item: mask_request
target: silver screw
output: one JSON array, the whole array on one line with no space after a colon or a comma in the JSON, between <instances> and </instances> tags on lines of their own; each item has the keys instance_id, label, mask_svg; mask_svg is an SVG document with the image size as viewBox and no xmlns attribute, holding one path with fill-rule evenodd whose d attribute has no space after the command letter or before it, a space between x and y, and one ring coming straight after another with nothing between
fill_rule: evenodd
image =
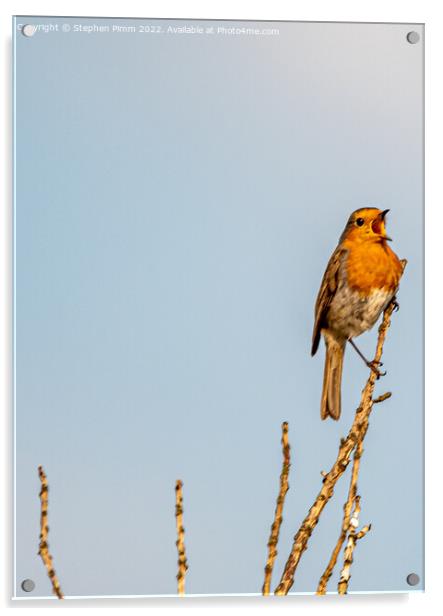
<instances>
[{"instance_id":1,"label":"silver screw","mask_svg":"<svg viewBox=\"0 0 443 616\"><path fill-rule=\"evenodd\" d=\"M27 24L22 27L22 34L27 37L32 37L35 33L37 31L37 27L35 25L31 24Z\"/></svg>"},{"instance_id":2,"label":"silver screw","mask_svg":"<svg viewBox=\"0 0 443 616\"><path fill-rule=\"evenodd\" d=\"M420 580L419 576L415 573L411 573L407 576L406 580L409 586L414 586L418 584Z\"/></svg>"},{"instance_id":3,"label":"silver screw","mask_svg":"<svg viewBox=\"0 0 443 616\"><path fill-rule=\"evenodd\" d=\"M26 579L22 581L21 586L22 590L26 592L31 592L34 590L35 586L35 584L33 580L29 579Z\"/></svg>"},{"instance_id":4,"label":"silver screw","mask_svg":"<svg viewBox=\"0 0 443 616\"><path fill-rule=\"evenodd\" d=\"M411 44L415 44L419 42L420 38L420 37L417 31L412 31L408 33L406 37L408 42Z\"/></svg>"}]
</instances>

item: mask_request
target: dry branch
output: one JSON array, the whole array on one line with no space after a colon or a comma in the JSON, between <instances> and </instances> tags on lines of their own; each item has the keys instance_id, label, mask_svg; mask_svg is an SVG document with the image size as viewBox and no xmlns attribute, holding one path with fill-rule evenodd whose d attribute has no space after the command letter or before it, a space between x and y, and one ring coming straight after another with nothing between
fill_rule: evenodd
<instances>
[{"instance_id":1,"label":"dry branch","mask_svg":"<svg viewBox=\"0 0 443 616\"><path fill-rule=\"evenodd\" d=\"M176 543L178 554L178 572L176 577L178 584L178 595L184 595L185 591L185 576L188 568L185 549L184 540L183 513L183 507L182 488L183 484L181 480L177 480L175 488L176 494L176 502L175 511L177 535Z\"/></svg>"},{"instance_id":2,"label":"dry branch","mask_svg":"<svg viewBox=\"0 0 443 616\"><path fill-rule=\"evenodd\" d=\"M46 475L41 465L38 468L39 477L41 482L41 488L39 496L41 502L40 533L40 540L38 553L41 557L44 565L46 568L54 593L60 599L64 598L59 582L54 569L52 557L49 551L49 547L47 538L49 529L47 521L48 517L48 493L49 489Z\"/></svg>"},{"instance_id":3,"label":"dry branch","mask_svg":"<svg viewBox=\"0 0 443 616\"><path fill-rule=\"evenodd\" d=\"M374 402L372 397L376 379L376 374L372 369L362 393L360 404L356 411L353 423L346 438L341 439L339 450L336 460L329 472L324 476L322 487L301 526L294 537L292 549L287 561L279 584L275 590L276 595L286 595L289 591L293 584L296 569L303 553L307 548L307 544L324 508L334 493L335 484L345 471L349 463L352 452L360 442L362 444L368 428L369 418ZM392 313L395 307L395 303L391 302L383 314L383 319L378 331L378 338L374 360L374 364L378 365L381 359L385 340L391 321Z\"/></svg>"},{"instance_id":4,"label":"dry branch","mask_svg":"<svg viewBox=\"0 0 443 616\"><path fill-rule=\"evenodd\" d=\"M356 530L359 524L360 504L360 497L356 495L354 503L354 511L350 523L350 530L348 535L348 539L344 554L344 562L338 586L338 594L346 594L351 575L350 571L353 560L353 553L358 540L365 536L372 526L369 525L365 526L358 534Z\"/></svg>"},{"instance_id":5,"label":"dry branch","mask_svg":"<svg viewBox=\"0 0 443 616\"><path fill-rule=\"evenodd\" d=\"M280 476L280 487L275 510L274 520L271 527L271 531L267 546L268 546L268 556L265 568L265 576L262 591L262 595L269 595L272 575L274 565L277 554L277 547L280 529L283 519L282 515L283 511L285 497L289 487L288 480L290 465L290 446L288 440L288 422L282 422L282 436L281 440L282 446L283 461L282 470Z\"/></svg>"},{"instance_id":6,"label":"dry branch","mask_svg":"<svg viewBox=\"0 0 443 616\"><path fill-rule=\"evenodd\" d=\"M352 508L357 494L357 483L361 456L363 452L363 443L361 439L354 450L352 471L347 500L343 508L344 512L341 531L339 537L332 553L328 564L319 582L317 590L317 595L322 595L326 593L327 585L332 574L342 547L348 533L351 517Z\"/></svg>"}]
</instances>

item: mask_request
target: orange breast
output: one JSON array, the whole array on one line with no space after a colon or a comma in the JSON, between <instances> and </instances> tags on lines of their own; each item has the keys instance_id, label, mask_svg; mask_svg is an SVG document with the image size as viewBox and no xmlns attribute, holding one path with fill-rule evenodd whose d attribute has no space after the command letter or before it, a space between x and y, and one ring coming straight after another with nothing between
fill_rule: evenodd
<instances>
[{"instance_id":1,"label":"orange breast","mask_svg":"<svg viewBox=\"0 0 443 616\"><path fill-rule=\"evenodd\" d=\"M366 295L371 293L374 289L383 289L394 292L398 286L403 269L402 265L396 254L389 247L386 242L382 243L378 242L363 242L358 244L354 243L346 247L349 251L346 261L346 266L347 282L352 289Z\"/></svg>"}]
</instances>

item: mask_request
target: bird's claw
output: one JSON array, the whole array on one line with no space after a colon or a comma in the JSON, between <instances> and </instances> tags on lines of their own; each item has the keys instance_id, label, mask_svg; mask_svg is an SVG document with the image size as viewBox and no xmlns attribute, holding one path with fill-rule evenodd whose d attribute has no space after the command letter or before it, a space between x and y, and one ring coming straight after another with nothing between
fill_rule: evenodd
<instances>
[{"instance_id":1,"label":"bird's claw","mask_svg":"<svg viewBox=\"0 0 443 616\"><path fill-rule=\"evenodd\" d=\"M386 375L388 373L385 371L380 371L377 366L381 366L384 364L380 361L373 360L373 361L367 363L367 365L376 375L377 380L381 377Z\"/></svg>"},{"instance_id":2,"label":"bird's claw","mask_svg":"<svg viewBox=\"0 0 443 616\"><path fill-rule=\"evenodd\" d=\"M400 305L395 297L392 299L392 303L394 311L396 312L400 309Z\"/></svg>"}]
</instances>

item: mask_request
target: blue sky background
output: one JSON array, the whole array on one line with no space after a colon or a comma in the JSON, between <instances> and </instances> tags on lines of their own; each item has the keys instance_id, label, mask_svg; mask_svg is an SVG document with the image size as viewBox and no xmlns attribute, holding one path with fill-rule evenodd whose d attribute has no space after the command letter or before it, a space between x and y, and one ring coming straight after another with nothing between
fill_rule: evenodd
<instances>
[{"instance_id":1,"label":"blue sky background","mask_svg":"<svg viewBox=\"0 0 443 616\"><path fill-rule=\"evenodd\" d=\"M324 350L310 358L314 303L324 268L351 211L364 205L390 208L388 227L396 252L409 261L383 359L388 375L378 382L376 392L393 391L392 399L374 408L360 473L361 523L372 523L372 531L357 546L350 591L407 591L406 575L418 572L423 588L423 175L422 40L414 46L405 40L411 28L423 35L423 26L402 24L235 23L242 26L279 28L279 36L122 33L38 32L29 39L16 30L15 52L16 184L15 202L16 268L16 595L47 596L52 592L37 551L39 529L38 464L43 464L50 483L49 544L65 595L176 594L176 561L174 505L174 480L183 479L185 540L189 564L186 587L188 593L260 593L281 465L281 421L288 420L293 463L273 585L277 584L294 535L321 486L320 470L328 470L335 458L340 437L346 435L368 371L351 348L345 358L342 420L321 422L319 412ZM293 592L313 592L338 536L349 475L340 482L309 543L296 575ZM181 22L32 17L15 23L53 24L190 25L219 26L224 22ZM375 330L360 337L360 347L371 356L377 339ZM19 589L25 577L37 582L31 595ZM336 590L338 569L328 588Z\"/></svg>"}]
</instances>

